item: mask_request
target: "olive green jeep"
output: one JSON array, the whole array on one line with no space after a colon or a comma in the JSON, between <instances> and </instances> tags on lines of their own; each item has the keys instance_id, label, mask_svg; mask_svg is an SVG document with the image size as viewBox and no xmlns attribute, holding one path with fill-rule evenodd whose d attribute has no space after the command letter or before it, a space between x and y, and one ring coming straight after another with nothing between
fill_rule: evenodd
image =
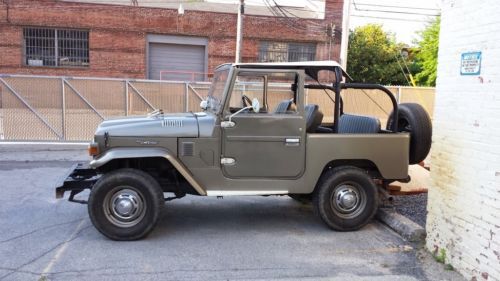
<instances>
[{"instance_id":1,"label":"olive green jeep","mask_svg":"<svg viewBox=\"0 0 500 281\"><path fill-rule=\"evenodd\" d=\"M384 87L376 84L343 83L349 78L338 63L330 60L292 63L258 63L224 64L216 69L207 99L201 102L202 112L169 114L157 110L146 116L129 117L104 121L98 127L88 151L94 159L87 165L79 164L71 169L56 189L56 197L61 199L66 191L70 191L69 201L87 204L90 218L95 227L104 235L115 240L137 240L151 232L158 220L165 202L189 194L202 196L287 195L298 200L311 200L318 215L331 229L342 231L358 230L372 219L379 205L379 191L394 181L409 181L408 166L422 161L429 152L432 132L430 118L424 109L417 104L398 104L392 93ZM345 89L376 89L385 93L393 108L383 129L378 118L345 113L341 92ZM328 108L321 108L316 104L306 102L305 93L308 89L320 89L331 102ZM90 188L89 200L76 199L75 195ZM281 85L278 91L271 85Z\"/></svg>"}]
</instances>

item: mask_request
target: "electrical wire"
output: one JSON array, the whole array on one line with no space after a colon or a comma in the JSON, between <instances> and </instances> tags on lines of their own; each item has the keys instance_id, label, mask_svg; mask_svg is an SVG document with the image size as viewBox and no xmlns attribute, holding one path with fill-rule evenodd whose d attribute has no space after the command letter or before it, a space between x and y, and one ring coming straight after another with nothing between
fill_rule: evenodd
<instances>
[{"instance_id":1,"label":"electrical wire","mask_svg":"<svg viewBox=\"0 0 500 281\"><path fill-rule=\"evenodd\" d=\"M284 23L289 27L295 30L300 31L304 31L309 32L310 30L303 26L297 26L297 21L290 18L281 10L277 10L270 4L269 0L264 0L264 2L267 8L271 13L277 17L281 17L285 19ZM324 30L320 30L322 31L316 29L316 32L324 32ZM291 23L290 19L291 20L293 21Z\"/></svg>"},{"instance_id":2,"label":"electrical wire","mask_svg":"<svg viewBox=\"0 0 500 281\"><path fill-rule=\"evenodd\" d=\"M362 92L376 105L386 114L388 114L388 112L375 100L367 93L366 92L364 89L361 89Z\"/></svg>"},{"instance_id":3,"label":"electrical wire","mask_svg":"<svg viewBox=\"0 0 500 281\"><path fill-rule=\"evenodd\" d=\"M402 71L403 77L404 75L406 82L407 80L408 85L411 86L411 84L406 75L403 68L402 67L397 56L395 57L397 62L399 66L401 71Z\"/></svg>"},{"instance_id":4,"label":"electrical wire","mask_svg":"<svg viewBox=\"0 0 500 281\"><path fill-rule=\"evenodd\" d=\"M403 60L403 63L405 67L409 74L411 74L410 70L407 64L405 59L401 53L398 54L400 55L402 62Z\"/></svg>"},{"instance_id":5,"label":"electrical wire","mask_svg":"<svg viewBox=\"0 0 500 281\"><path fill-rule=\"evenodd\" d=\"M399 21L416 22L429 22L429 20L410 19L398 18L386 17L376 16L372 16L360 15L352 14L349 16L354 17L366 18L381 19L392 20Z\"/></svg>"},{"instance_id":6,"label":"electrical wire","mask_svg":"<svg viewBox=\"0 0 500 281\"><path fill-rule=\"evenodd\" d=\"M365 3L359 3L358 1L357 5L364 6L372 6L377 7L394 8L403 9L420 10L439 11L441 10L439 9L433 8L415 7L404 6L386 5L377 4Z\"/></svg>"},{"instance_id":7,"label":"electrical wire","mask_svg":"<svg viewBox=\"0 0 500 281\"><path fill-rule=\"evenodd\" d=\"M388 13L403 14L412 15L431 16L439 16L439 14L430 14L414 12L395 11L387 10L380 10L366 9L362 9L358 8L356 3L355 0L353 0L353 3L355 10L360 11L370 12L383 13Z\"/></svg>"}]
</instances>

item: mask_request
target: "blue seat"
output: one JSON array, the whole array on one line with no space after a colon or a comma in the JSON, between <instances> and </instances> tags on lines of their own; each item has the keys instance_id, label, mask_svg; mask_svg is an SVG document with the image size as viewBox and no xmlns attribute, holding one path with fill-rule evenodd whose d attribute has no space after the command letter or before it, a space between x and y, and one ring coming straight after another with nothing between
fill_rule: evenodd
<instances>
[{"instance_id":1,"label":"blue seat","mask_svg":"<svg viewBox=\"0 0 500 281\"><path fill-rule=\"evenodd\" d=\"M380 121L376 118L367 116L344 114L340 116L339 123L339 133L350 134L362 134L379 133L381 129Z\"/></svg>"}]
</instances>

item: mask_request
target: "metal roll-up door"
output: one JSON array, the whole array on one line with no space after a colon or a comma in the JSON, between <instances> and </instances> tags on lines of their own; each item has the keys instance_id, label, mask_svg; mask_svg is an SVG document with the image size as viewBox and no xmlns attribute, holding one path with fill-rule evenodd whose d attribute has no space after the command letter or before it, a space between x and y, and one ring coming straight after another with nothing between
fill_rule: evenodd
<instances>
[{"instance_id":1,"label":"metal roll-up door","mask_svg":"<svg viewBox=\"0 0 500 281\"><path fill-rule=\"evenodd\" d=\"M197 45L171 44L159 43L149 43L149 72L149 79L162 80L195 81L201 81L205 80L205 46Z\"/></svg>"}]
</instances>

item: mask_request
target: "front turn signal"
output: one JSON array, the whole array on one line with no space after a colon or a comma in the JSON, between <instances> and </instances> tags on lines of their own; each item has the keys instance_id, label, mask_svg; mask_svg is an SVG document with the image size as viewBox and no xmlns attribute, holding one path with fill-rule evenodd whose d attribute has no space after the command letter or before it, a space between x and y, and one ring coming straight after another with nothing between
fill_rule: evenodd
<instances>
[{"instance_id":1,"label":"front turn signal","mask_svg":"<svg viewBox=\"0 0 500 281\"><path fill-rule=\"evenodd\" d=\"M90 156L95 156L99 154L99 148L98 144L94 142L95 143L90 143L88 148L88 152Z\"/></svg>"}]
</instances>

